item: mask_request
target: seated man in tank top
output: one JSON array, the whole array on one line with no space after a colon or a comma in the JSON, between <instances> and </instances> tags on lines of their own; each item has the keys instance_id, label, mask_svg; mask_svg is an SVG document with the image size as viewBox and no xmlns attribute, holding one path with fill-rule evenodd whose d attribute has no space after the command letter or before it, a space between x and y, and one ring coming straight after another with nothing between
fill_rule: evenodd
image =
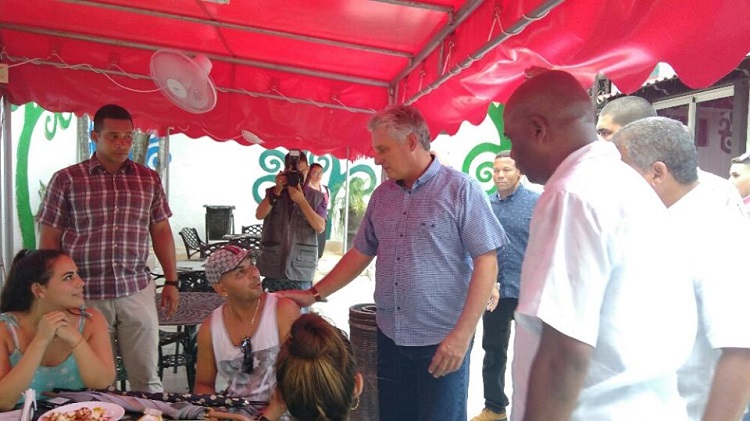
<instances>
[{"instance_id":1,"label":"seated man in tank top","mask_svg":"<svg viewBox=\"0 0 750 421\"><path fill-rule=\"evenodd\" d=\"M228 245L212 253L204 266L207 279L213 286L216 292L227 299L226 303L217 309L202 323L197 336L198 351L196 381L194 393L201 394L223 393L229 396L243 397L250 400L268 402L276 382L274 365L282 342L288 334L292 324L299 316L299 307L292 299L278 297L275 293L265 293L261 285L260 273L255 266L251 252L236 246ZM228 385L224 390L216 391L217 375Z\"/></svg>"}]
</instances>

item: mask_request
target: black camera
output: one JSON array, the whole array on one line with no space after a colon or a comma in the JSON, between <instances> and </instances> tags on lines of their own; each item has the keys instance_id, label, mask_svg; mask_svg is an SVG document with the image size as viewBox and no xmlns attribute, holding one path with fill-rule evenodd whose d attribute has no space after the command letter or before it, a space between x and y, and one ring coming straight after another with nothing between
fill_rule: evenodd
<instances>
[{"instance_id":1,"label":"black camera","mask_svg":"<svg viewBox=\"0 0 750 421\"><path fill-rule=\"evenodd\" d=\"M284 173L286 177L287 181L287 186L295 187L304 183L304 174L297 169L299 163L300 157L300 150L291 150L288 155L288 158L286 164L286 170Z\"/></svg>"}]
</instances>

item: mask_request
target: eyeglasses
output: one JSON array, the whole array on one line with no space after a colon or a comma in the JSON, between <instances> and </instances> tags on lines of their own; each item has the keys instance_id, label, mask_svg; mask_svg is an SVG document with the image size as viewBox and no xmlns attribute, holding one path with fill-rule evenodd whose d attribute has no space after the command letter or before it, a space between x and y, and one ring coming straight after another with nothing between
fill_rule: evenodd
<instances>
[{"instance_id":1,"label":"eyeglasses","mask_svg":"<svg viewBox=\"0 0 750 421\"><path fill-rule=\"evenodd\" d=\"M254 368L254 360L252 354L252 346L250 337L246 337L241 341L240 348L244 355L243 357L242 370L245 373L249 374L253 372Z\"/></svg>"}]
</instances>

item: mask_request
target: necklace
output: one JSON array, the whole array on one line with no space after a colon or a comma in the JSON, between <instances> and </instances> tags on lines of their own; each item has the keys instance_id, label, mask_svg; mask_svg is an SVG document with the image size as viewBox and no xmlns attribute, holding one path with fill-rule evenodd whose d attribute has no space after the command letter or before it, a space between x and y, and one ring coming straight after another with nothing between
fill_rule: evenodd
<instances>
[{"instance_id":1,"label":"necklace","mask_svg":"<svg viewBox=\"0 0 750 421\"><path fill-rule=\"evenodd\" d=\"M242 339L239 347L243 355L242 364L242 371L245 373L250 374L253 372L255 365L254 359L252 353L252 343L251 341L252 335L249 335ZM259 308L262 303L262 296L259 300L253 315L250 325L250 332L252 332L252 328L254 324Z\"/></svg>"},{"instance_id":2,"label":"necklace","mask_svg":"<svg viewBox=\"0 0 750 421\"><path fill-rule=\"evenodd\" d=\"M235 309L233 306L228 305L226 309L232 317L236 319L240 322L238 327L243 328L241 327L247 326L247 330L248 334L243 337L248 338L252 337L253 327L255 323L256 318L263 301L262 295L259 299L250 322L248 325L244 325L243 320L239 313Z\"/></svg>"},{"instance_id":3,"label":"necklace","mask_svg":"<svg viewBox=\"0 0 750 421\"><path fill-rule=\"evenodd\" d=\"M249 332L253 332L253 328L257 314L262 303L262 295L259 299L255 310L249 326ZM252 334L251 334L247 336L248 338L252 337Z\"/></svg>"}]
</instances>

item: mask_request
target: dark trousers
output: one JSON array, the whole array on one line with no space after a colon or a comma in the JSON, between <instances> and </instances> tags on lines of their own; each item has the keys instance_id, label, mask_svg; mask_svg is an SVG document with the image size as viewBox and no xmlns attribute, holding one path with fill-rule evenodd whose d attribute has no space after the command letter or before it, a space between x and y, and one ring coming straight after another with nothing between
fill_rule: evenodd
<instances>
[{"instance_id":1,"label":"dark trousers","mask_svg":"<svg viewBox=\"0 0 750 421\"><path fill-rule=\"evenodd\" d=\"M456 372L437 379L428 373L428 368L437 349L437 345L412 347L408 346L398 346L378 329L378 362L377 366L378 376L379 414L381 420L446 421L465 421L467 417L467 402L471 345L468 350L461 366Z\"/></svg>"},{"instance_id":2,"label":"dark trousers","mask_svg":"<svg viewBox=\"0 0 750 421\"><path fill-rule=\"evenodd\" d=\"M509 401L505 393L505 378L508 348L511 329L511 322L519 300L513 298L499 299L499 304L493 312L486 312L483 316L483 329L482 346L485 352L482 370L484 390L485 407L495 412L503 412Z\"/></svg>"}]
</instances>

